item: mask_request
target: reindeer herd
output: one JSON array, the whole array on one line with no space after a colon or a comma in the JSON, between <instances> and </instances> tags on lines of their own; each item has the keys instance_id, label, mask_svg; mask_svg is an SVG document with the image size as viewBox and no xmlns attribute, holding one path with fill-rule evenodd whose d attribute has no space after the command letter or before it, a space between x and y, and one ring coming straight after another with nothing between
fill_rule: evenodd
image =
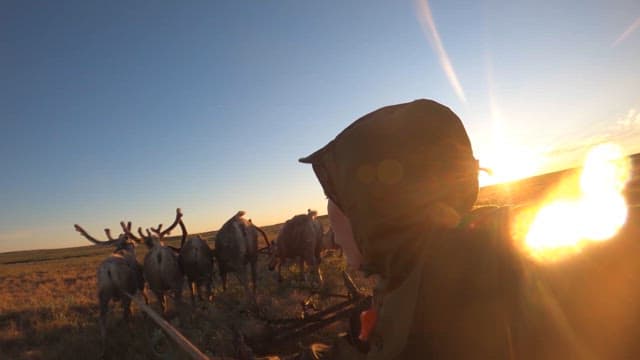
<instances>
[{"instance_id":1,"label":"reindeer herd","mask_svg":"<svg viewBox=\"0 0 640 360\"><path fill-rule=\"evenodd\" d=\"M121 301L125 321L129 320L131 315L129 295L140 293L149 305L146 287L156 296L163 316L167 316L167 295L172 297L179 312L182 308L182 293L186 277L192 303L195 307L196 295L200 301L213 301L213 278L215 261L224 291L226 291L228 274L233 273L244 289L247 299L255 304L258 253L265 251L269 257L269 271L278 268L278 281L282 283L281 266L287 259L299 260L300 275L308 281L304 268L305 263L318 282L322 284L322 276L319 269L323 249L338 249L331 229L325 234L322 224L317 218L317 212L310 210L305 214L294 216L283 225L276 239L270 243L264 231L244 217L245 211L240 211L224 223L216 233L213 250L199 235L189 237L181 211L178 207L173 223L163 231L162 224L144 231L140 226L137 230L137 236L132 232L132 222L120 222L122 233L114 239L109 229L104 229L107 240L97 240L79 225L74 225L76 231L95 245L114 248L113 252L99 264L97 271L97 283L100 312L99 324L102 341L106 341L106 318L110 301ZM177 226L181 227L182 235L179 248L165 244L164 239ZM141 265L136 258L136 245L143 243L149 249ZM259 249L259 236L264 239L267 247ZM251 290L247 266L251 272Z\"/></svg>"}]
</instances>

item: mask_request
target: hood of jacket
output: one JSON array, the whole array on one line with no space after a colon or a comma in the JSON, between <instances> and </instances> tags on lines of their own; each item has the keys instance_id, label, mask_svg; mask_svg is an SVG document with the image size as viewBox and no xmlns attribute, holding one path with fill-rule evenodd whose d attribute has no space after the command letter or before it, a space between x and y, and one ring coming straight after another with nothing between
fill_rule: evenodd
<instances>
[{"instance_id":1,"label":"hood of jacket","mask_svg":"<svg viewBox=\"0 0 640 360\"><path fill-rule=\"evenodd\" d=\"M383 107L356 120L325 146L299 161L310 163L327 197L337 204L351 222L354 238L363 257L364 269L391 279L396 277L400 280L410 272L425 241L424 234L457 226L462 216L472 208L478 193L478 162L474 157L469 139L461 120L448 108L434 101L422 99L411 102Z\"/></svg>"}]
</instances>

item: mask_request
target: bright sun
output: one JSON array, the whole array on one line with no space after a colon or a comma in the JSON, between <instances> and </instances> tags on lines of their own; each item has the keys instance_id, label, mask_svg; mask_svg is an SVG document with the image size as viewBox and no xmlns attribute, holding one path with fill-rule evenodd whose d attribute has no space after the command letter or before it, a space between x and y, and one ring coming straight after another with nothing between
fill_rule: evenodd
<instances>
[{"instance_id":1,"label":"bright sun","mask_svg":"<svg viewBox=\"0 0 640 360\"><path fill-rule=\"evenodd\" d=\"M575 178L569 179L551 194L545 205L538 210L524 238L524 247L531 256L538 260L557 260L578 252L585 246L592 242L604 241L612 238L624 224L627 216L627 207L622 191L630 175L630 160L623 156L620 147L612 144L603 144L592 149L586 157L579 181Z\"/></svg>"},{"instance_id":2,"label":"bright sun","mask_svg":"<svg viewBox=\"0 0 640 360\"><path fill-rule=\"evenodd\" d=\"M544 156L537 152L509 144L503 143L496 143L488 152L479 154L481 166L491 170L491 174L480 172L479 179L480 186L485 186L517 180L535 175L539 170L544 160Z\"/></svg>"}]
</instances>

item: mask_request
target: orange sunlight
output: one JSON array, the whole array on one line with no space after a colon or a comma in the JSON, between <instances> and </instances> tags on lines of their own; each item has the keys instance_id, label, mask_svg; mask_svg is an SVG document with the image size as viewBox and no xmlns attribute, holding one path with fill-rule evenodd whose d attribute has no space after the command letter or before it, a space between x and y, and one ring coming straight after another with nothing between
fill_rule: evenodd
<instances>
[{"instance_id":1,"label":"orange sunlight","mask_svg":"<svg viewBox=\"0 0 640 360\"><path fill-rule=\"evenodd\" d=\"M627 207L622 191L630 175L630 158L623 157L621 148L613 144L603 144L595 147L587 154L578 184L578 178L568 179L553 192L543 207L539 209L526 234L523 246L534 259L542 261L554 261L579 252L590 243L605 241L613 237L624 224L627 216Z\"/></svg>"},{"instance_id":2,"label":"orange sunlight","mask_svg":"<svg viewBox=\"0 0 640 360\"><path fill-rule=\"evenodd\" d=\"M481 187L501 183L512 181L532 176L537 174L544 160L544 155L505 143L499 143L494 145L490 152L478 156L481 166L490 169L492 173L490 174L483 172L479 173L479 183Z\"/></svg>"},{"instance_id":3,"label":"orange sunlight","mask_svg":"<svg viewBox=\"0 0 640 360\"><path fill-rule=\"evenodd\" d=\"M490 87L489 94L490 100L489 104L491 115L491 134L489 146L478 149L477 154L481 167L490 169L492 173L480 172L479 177L479 184L481 187L495 184L508 182L524 178L530 177L538 173L546 159L544 154L540 151L533 150L524 144L518 143L516 139L506 126L507 124L504 119L503 113L491 90L493 82L491 74L491 68L487 70Z\"/></svg>"}]
</instances>

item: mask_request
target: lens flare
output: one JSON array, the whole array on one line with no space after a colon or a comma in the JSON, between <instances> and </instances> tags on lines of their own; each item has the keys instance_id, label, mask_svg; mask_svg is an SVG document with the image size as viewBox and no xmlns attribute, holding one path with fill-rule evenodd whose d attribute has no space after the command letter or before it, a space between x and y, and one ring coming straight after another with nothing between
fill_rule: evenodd
<instances>
[{"instance_id":1,"label":"lens flare","mask_svg":"<svg viewBox=\"0 0 640 360\"><path fill-rule=\"evenodd\" d=\"M553 194L549 202L537 212L525 237L524 244L529 254L539 260L558 260L579 252L590 243L605 241L614 236L625 223L628 209L622 192L630 174L630 162L627 157L623 157L621 148L613 144L602 144L592 149L586 157L579 181L579 192L574 191L578 181L573 178L573 184L565 185Z\"/></svg>"}]
</instances>

